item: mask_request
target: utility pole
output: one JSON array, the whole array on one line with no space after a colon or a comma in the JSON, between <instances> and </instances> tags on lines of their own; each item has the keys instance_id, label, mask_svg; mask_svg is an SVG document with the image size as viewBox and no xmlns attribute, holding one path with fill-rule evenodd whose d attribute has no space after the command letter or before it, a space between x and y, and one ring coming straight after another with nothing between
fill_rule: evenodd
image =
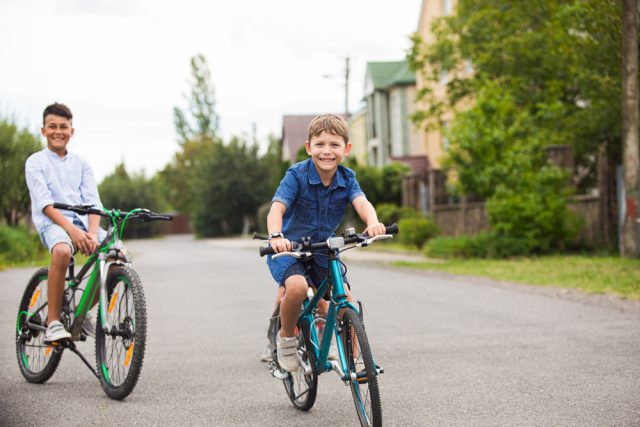
<instances>
[{"instance_id":1,"label":"utility pole","mask_svg":"<svg viewBox=\"0 0 640 427\"><path fill-rule=\"evenodd\" d=\"M345 114L347 120L349 117L349 84L350 62L350 58L347 56L345 59Z\"/></svg>"},{"instance_id":2,"label":"utility pole","mask_svg":"<svg viewBox=\"0 0 640 427\"><path fill-rule=\"evenodd\" d=\"M638 176L640 167L639 160L639 142L638 77L638 0L622 0L623 47L622 54L622 66L623 72L622 81L623 142L624 202L625 213L622 222L620 244L620 252L623 257L636 257L640 252L637 220L640 197Z\"/></svg>"}]
</instances>

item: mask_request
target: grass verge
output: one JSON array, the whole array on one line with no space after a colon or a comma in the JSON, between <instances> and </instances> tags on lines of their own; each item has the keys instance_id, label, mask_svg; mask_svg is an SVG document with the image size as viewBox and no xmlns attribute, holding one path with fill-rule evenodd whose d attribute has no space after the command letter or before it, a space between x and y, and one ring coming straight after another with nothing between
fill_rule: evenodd
<instances>
[{"instance_id":1,"label":"grass verge","mask_svg":"<svg viewBox=\"0 0 640 427\"><path fill-rule=\"evenodd\" d=\"M577 288L589 293L599 294L610 293L629 299L640 300L640 260L615 257L597 256L563 255L529 258L498 260L473 259L467 260L447 260L436 262L407 262L403 261L393 262L397 266L442 271L455 274L481 276L493 279L535 285L566 288Z\"/></svg>"}]
</instances>

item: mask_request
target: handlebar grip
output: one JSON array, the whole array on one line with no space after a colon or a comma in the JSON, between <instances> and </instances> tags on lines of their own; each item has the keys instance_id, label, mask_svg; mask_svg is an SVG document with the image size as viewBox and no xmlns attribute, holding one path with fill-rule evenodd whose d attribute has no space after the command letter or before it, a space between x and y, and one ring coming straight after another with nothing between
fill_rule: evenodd
<instances>
[{"instance_id":1,"label":"handlebar grip","mask_svg":"<svg viewBox=\"0 0 640 427\"><path fill-rule=\"evenodd\" d=\"M391 225L386 227L386 234L398 234L399 230L397 223L395 223Z\"/></svg>"},{"instance_id":2,"label":"handlebar grip","mask_svg":"<svg viewBox=\"0 0 640 427\"><path fill-rule=\"evenodd\" d=\"M68 210L71 206L71 205L55 202L53 203L53 207L57 209Z\"/></svg>"},{"instance_id":3,"label":"handlebar grip","mask_svg":"<svg viewBox=\"0 0 640 427\"><path fill-rule=\"evenodd\" d=\"M258 232L254 232L252 238L252 239L257 240L268 240L269 238L269 236L257 233Z\"/></svg>"},{"instance_id":4,"label":"handlebar grip","mask_svg":"<svg viewBox=\"0 0 640 427\"><path fill-rule=\"evenodd\" d=\"M271 247L260 247L259 249L259 253L261 257L265 256L266 255L270 255L275 254L275 253Z\"/></svg>"}]
</instances>

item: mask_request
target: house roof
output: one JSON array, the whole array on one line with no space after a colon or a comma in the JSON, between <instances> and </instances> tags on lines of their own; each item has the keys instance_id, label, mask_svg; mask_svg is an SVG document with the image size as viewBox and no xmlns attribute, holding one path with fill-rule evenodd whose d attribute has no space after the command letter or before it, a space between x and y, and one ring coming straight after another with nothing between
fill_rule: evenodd
<instances>
[{"instance_id":1,"label":"house roof","mask_svg":"<svg viewBox=\"0 0 640 427\"><path fill-rule=\"evenodd\" d=\"M400 85L415 84L416 80L415 76L415 72L410 69L406 60L402 61L372 62L367 62L367 78L371 79L372 84L374 89L386 89L393 86Z\"/></svg>"}]
</instances>

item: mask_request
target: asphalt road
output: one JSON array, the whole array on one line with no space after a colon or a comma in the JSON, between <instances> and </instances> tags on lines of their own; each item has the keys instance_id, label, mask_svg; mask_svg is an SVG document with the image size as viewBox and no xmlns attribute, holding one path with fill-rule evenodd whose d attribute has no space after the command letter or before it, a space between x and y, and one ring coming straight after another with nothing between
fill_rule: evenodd
<instances>
[{"instance_id":1,"label":"asphalt road","mask_svg":"<svg viewBox=\"0 0 640 427\"><path fill-rule=\"evenodd\" d=\"M640 425L640 310L637 305L555 292L474 279L385 268L377 262L363 262L354 255L348 266L354 294L364 301L367 332L377 360L387 371L380 377L383 417L387 425L560 426ZM281 382L273 378L258 358L266 341L265 331L276 290L253 242L238 240L199 240L186 236L127 243L146 291L149 325L147 350L142 375L134 392L123 402L112 401L103 393L97 381L75 355L66 351L56 374L44 385L27 384L17 368L14 340L17 306L26 282L35 269L16 269L0 272L0 425L58 426L91 425L245 425L284 426L357 425L357 420L350 392L332 372L319 376L319 394L314 408L306 414L295 410L287 399ZM90 361L94 361L93 339L79 346Z\"/></svg>"}]
</instances>

